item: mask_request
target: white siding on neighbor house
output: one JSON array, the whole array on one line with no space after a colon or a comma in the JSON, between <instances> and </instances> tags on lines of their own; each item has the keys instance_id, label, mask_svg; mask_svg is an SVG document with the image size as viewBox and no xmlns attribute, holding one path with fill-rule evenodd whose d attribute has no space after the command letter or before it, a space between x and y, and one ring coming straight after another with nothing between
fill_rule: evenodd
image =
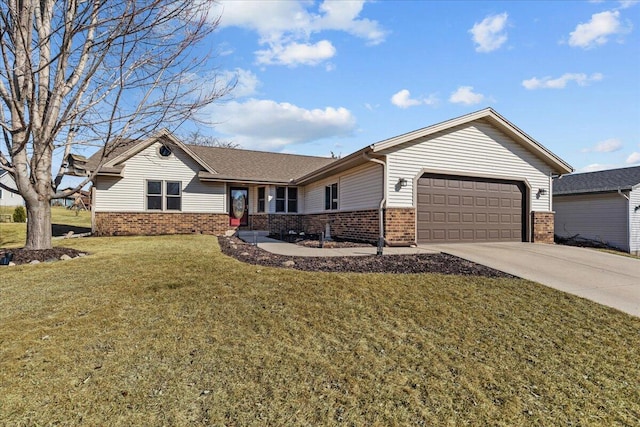
<instances>
[{"instance_id":1,"label":"white siding on neighbor house","mask_svg":"<svg viewBox=\"0 0 640 427\"><path fill-rule=\"evenodd\" d=\"M182 187L182 212L201 213L227 213L226 188L225 183L204 183L199 180L197 174L202 168L189 156L177 148L170 157L163 158L157 153L161 143L155 143L126 161L122 178L98 177L95 189L95 202L94 211L99 212L119 211L126 212L145 212L145 188L147 180L181 181Z\"/></svg>"},{"instance_id":2,"label":"white siding on neighbor house","mask_svg":"<svg viewBox=\"0 0 640 427\"><path fill-rule=\"evenodd\" d=\"M482 122L474 122L435 134L420 142L409 142L386 152L387 156L388 170L388 207L413 207L414 181L423 169L455 175L462 174L484 177L500 177L513 180L527 181L530 186L530 208L534 211L550 211L551 182L550 177L552 170L545 162L530 151L488 123ZM405 178L409 184L405 187L397 190L396 186L400 178ZM536 194L540 188L546 190L546 194L539 197Z\"/></svg>"},{"instance_id":3,"label":"white siding on neighbor house","mask_svg":"<svg viewBox=\"0 0 640 427\"><path fill-rule=\"evenodd\" d=\"M347 211L377 209L383 196L383 169L381 165L371 162L369 163L311 184L307 185L304 192L305 213L318 213L325 212L325 186L338 182L338 211Z\"/></svg>"},{"instance_id":4,"label":"white siding on neighbor house","mask_svg":"<svg viewBox=\"0 0 640 427\"><path fill-rule=\"evenodd\" d=\"M11 192L0 187L0 206L6 207L9 206L24 206L24 199L19 195ZM4 185L13 189L17 188L13 179L7 172L0 177L0 182Z\"/></svg>"},{"instance_id":5,"label":"white siding on neighbor house","mask_svg":"<svg viewBox=\"0 0 640 427\"><path fill-rule=\"evenodd\" d=\"M640 251L640 184L630 192L629 214L630 222L630 251L638 255Z\"/></svg>"},{"instance_id":6,"label":"white siding on neighbor house","mask_svg":"<svg viewBox=\"0 0 640 427\"><path fill-rule=\"evenodd\" d=\"M559 196L554 196L554 207L555 211L554 228L555 234L564 237L579 235L579 237L606 243L610 245L627 251L629 250L628 237L627 209L628 203L626 199L617 193Z\"/></svg>"}]
</instances>

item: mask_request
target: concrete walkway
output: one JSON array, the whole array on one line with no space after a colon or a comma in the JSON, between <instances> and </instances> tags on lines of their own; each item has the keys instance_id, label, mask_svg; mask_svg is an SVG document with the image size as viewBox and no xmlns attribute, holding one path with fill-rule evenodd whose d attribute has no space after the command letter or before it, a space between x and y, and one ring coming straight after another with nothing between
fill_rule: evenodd
<instances>
[{"instance_id":1,"label":"concrete walkway","mask_svg":"<svg viewBox=\"0 0 640 427\"><path fill-rule=\"evenodd\" d=\"M256 243L258 247L274 254L290 256L315 257L359 256L372 255L376 254L377 248L373 246L349 248L312 248L284 242L279 240L268 238L264 232L240 231L237 236L244 241L250 243ZM439 253L439 251L425 247L385 247L383 250L383 255L394 255L425 253L430 254Z\"/></svg>"},{"instance_id":2,"label":"concrete walkway","mask_svg":"<svg viewBox=\"0 0 640 427\"><path fill-rule=\"evenodd\" d=\"M636 316L640 316L640 259L602 252L593 249L556 245L521 243L478 243L474 244L451 244L421 245L422 248L444 252L558 289L620 310Z\"/></svg>"}]
</instances>

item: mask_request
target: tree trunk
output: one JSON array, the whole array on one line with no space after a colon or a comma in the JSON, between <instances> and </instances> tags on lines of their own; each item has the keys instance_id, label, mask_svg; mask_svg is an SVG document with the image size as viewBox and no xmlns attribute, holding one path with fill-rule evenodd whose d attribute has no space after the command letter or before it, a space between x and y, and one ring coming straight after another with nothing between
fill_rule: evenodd
<instances>
[{"instance_id":1,"label":"tree trunk","mask_svg":"<svg viewBox=\"0 0 640 427\"><path fill-rule=\"evenodd\" d=\"M27 235L25 248L30 250L37 249L48 249L52 248L51 208L50 201L38 199L35 203L26 201L27 217Z\"/></svg>"}]
</instances>

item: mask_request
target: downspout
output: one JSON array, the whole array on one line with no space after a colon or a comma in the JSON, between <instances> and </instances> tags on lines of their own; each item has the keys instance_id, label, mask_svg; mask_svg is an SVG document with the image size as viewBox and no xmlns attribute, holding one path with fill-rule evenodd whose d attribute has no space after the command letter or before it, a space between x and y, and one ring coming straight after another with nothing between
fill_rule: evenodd
<instances>
[{"instance_id":1,"label":"downspout","mask_svg":"<svg viewBox=\"0 0 640 427\"><path fill-rule=\"evenodd\" d=\"M383 165L383 187L382 198L379 204L379 230L378 253L380 255L382 255L382 248L384 245L385 240L384 225L384 210L386 205L387 195L387 165L384 161L368 156L366 152L362 156L368 161L369 161Z\"/></svg>"},{"instance_id":2,"label":"downspout","mask_svg":"<svg viewBox=\"0 0 640 427\"><path fill-rule=\"evenodd\" d=\"M630 213L630 207L631 209L630 202L630 197L626 195L622 192L620 188L618 188L617 193L623 197L627 200L626 215L626 231L627 239L628 251L631 252L631 240Z\"/></svg>"}]
</instances>

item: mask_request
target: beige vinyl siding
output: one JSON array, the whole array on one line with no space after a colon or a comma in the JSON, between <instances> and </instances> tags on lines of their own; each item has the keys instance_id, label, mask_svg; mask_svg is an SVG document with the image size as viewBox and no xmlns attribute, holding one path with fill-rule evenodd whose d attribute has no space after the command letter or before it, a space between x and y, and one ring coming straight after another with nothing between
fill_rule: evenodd
<instances>
[{"instance_id":1,"label":"beige vinyl siding","mask_svg":"<svg viewBox=\"0 0 640 427\"><path fill-rule=\"evenodd\" d=\"M636 186L630 193L629 212L630 226L630 252L640 256L640 185Z\"/></svg>"},{"instance_id":2,"label":"beige vinyl siding","mask_svg":"<svg viewBox=\"0 0 640 427\"><path fill-rule=\"evenodd\" d=\"M345 211L373 209L378 208L383 195L382 187L383 183L383 170L382 166L371 162L353 169L313 183L306 186L304 193L304 203L305 209L304 213L314 213L325 212L325 186L338 182L338 211Z\"/></svg>"},{"instance_id":3,"label":"beige vinyl siding","mask_svg":"<svg viewBox=\"0 0 640 427\"><path fill-rule=\"evenodd\" d=\"M562 196L554 196L555 217L554 222L554 233L560 236L565 237L578 235L583 238L599 241L624 250L629 250L628 238L627 209L627 200L617 193Z\"/></svg>"},{"instance_id":4,"label":"beige vinyl siding","mask_svg":"<svg viewBox=\"0 0 640 427\"><path fill-rule=\"evenodd\" d=\"M150 146L126 161L122 178L98 177L96 185L96 203L94 209L98 212L140 212L145 211L145 186L147 180L181 181L182 187L182 212L203 213L226 213L226 186L222 183L201 183L196 175L202 168L187 155L179 149L175 149L172 155L166 158L159 156L158 149L161 144L157 143Z\"/></svg>"},{"instance_id":5,"label":"beige vinyl siding","mask_svg":"<svg viewBox=\"0 0 640 427\"><path fill-rule=\"evenodd\" d=\"M531 209L535 211L550 211L551 182L549 177L552 170L544 161L491 125L484 122L475 122L435 134L422 141L405 143L387 153L388 171L388 207L413 207L414 180L418 178L423 169L444 173L501 178L528 182L531 187L530 202ZM408 181L407 187L396 189L396 184L401 177ZM539 188L546 189L546 194L537 198L536 194Z\"/></svg>"}]
</instances>

